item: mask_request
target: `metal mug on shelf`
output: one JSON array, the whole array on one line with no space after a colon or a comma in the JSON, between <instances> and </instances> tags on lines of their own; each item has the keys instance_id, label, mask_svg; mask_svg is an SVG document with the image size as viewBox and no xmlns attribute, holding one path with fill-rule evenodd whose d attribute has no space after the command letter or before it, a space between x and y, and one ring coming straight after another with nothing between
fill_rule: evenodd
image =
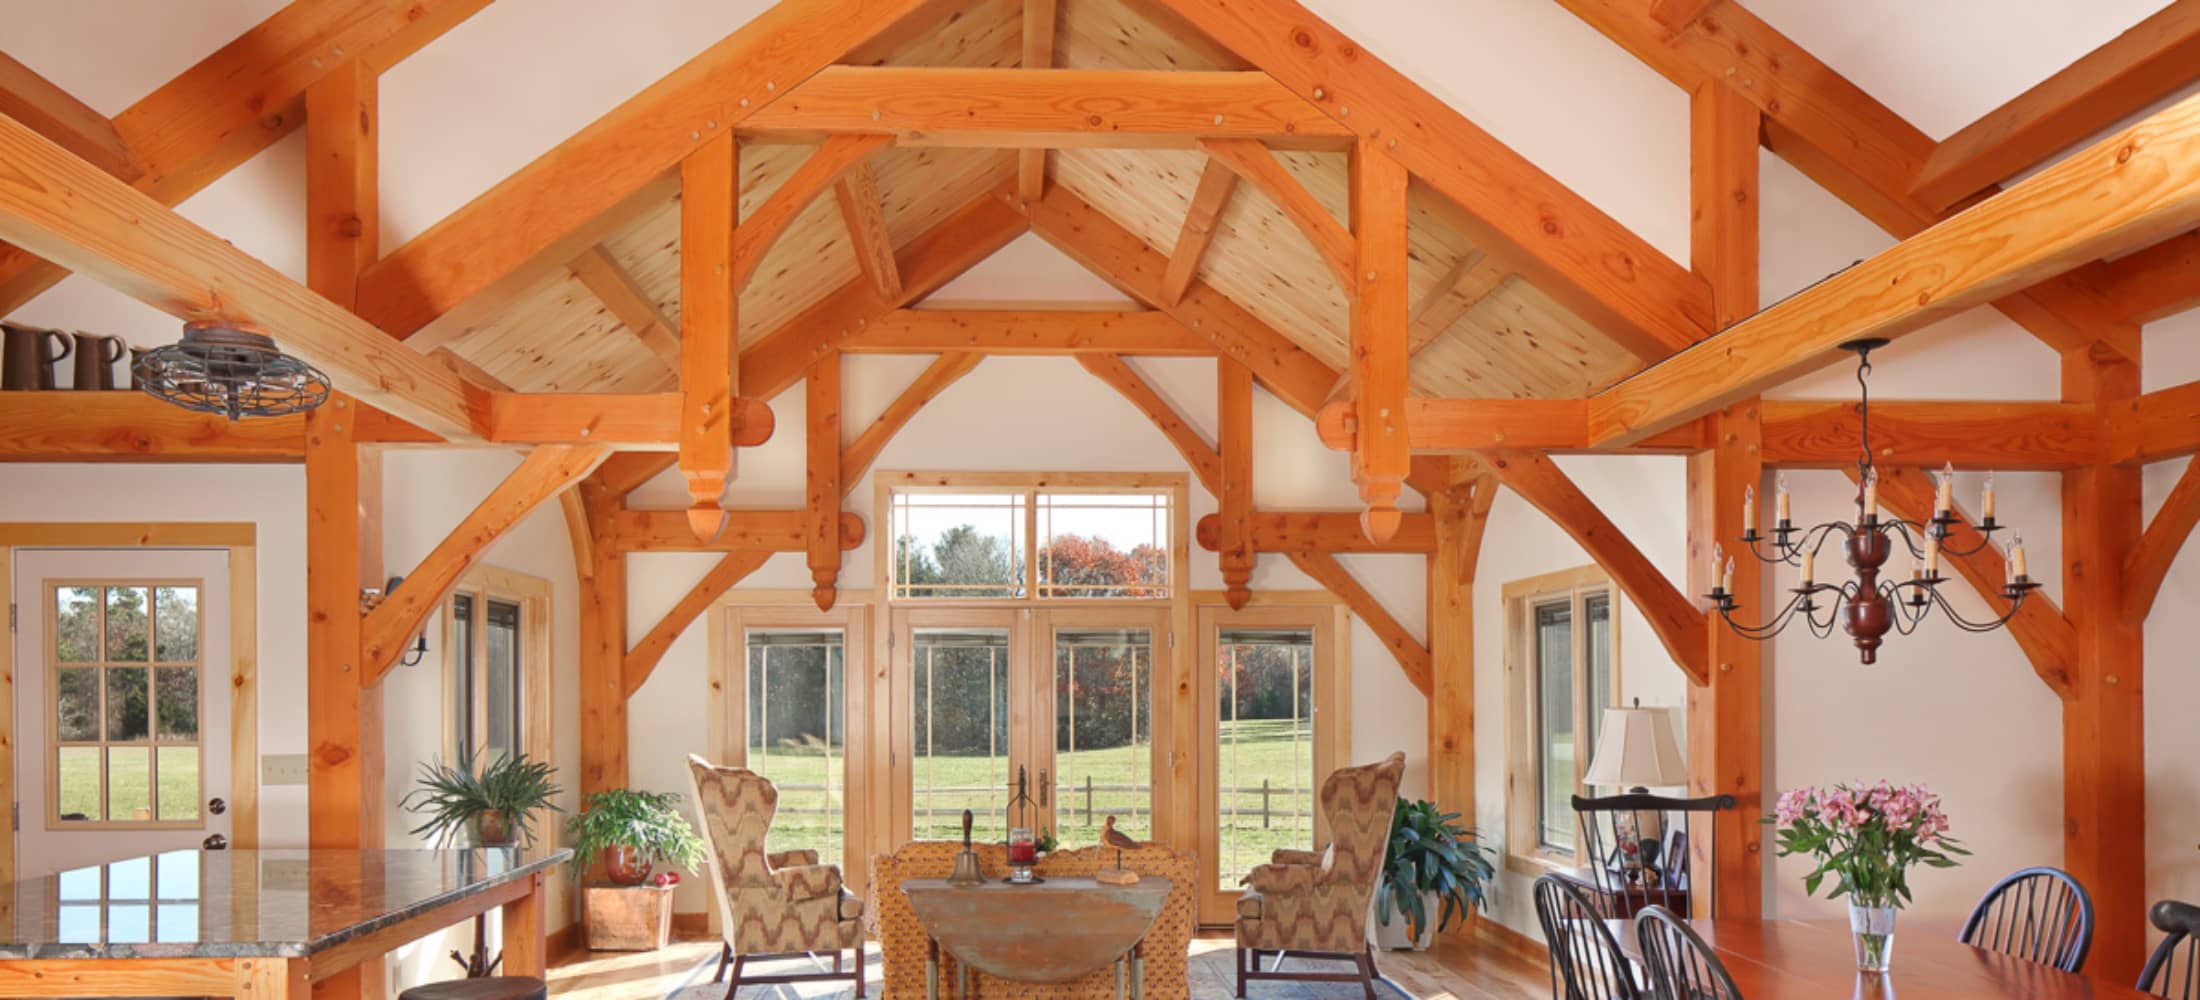
<instances>
[{"instance_id":1,"label":"metal mug on shelf","mask_svg":"<svg viewBox=\"0 0 2200 1000\"><path fill-rule=\"evenodd\" d=\"M70 337L62 332L8 324L0 324L0 390L50 390L56 388L56 366L71 354L73 347ZM48 344L55 348L54 353L48 354Z\"/></svg>"},{"instance_id":2,"label":"metal mug on shelf","mask_svg":"<svg viewBox=\"0 0 2200 1000\"><path fill-rule=\"evenodd\" d=\"M113 390L115 386L114 365L127 353L127 345L120 337L80 332L74 334L75 341L74 388L80 390Z\"/></svg>"}]
</instances>

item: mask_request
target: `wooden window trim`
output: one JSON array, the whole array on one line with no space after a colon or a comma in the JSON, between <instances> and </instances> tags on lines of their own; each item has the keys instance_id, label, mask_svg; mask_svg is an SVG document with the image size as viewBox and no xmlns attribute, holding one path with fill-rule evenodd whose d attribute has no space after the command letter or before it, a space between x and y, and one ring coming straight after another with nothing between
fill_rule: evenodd
<instances>
[{"instance_id":1,"label":"wooden window trim","mask_svg":"<svg viewBox=\"0 0 2200 1000\"><path fill-rule=\"evenodd\" d=\"M209 823L204 806L204 708L208 687L204 656L205 615L203 601L197 605L199 654L186 661L162 661L157 657L157 590L188 586L203 594L207 587L203 578L98 577L42 579L38 584L47 640L43 652L45 675L45 772L52 794L47 795L43 827L50 832L77 830L110 831L172 831L205 829ZM64 664L56 658L54 637L58 634L58 590L77 587L100 588L143 588L147 593L147 658L143 661L119 661L104 656L85 662ZM147 749L149 800L155 818L145 820L117 819L108 815L113 809L104 752L99 777L100 813L107 818L96 820L62 820L59 811L59 756L63 747L90 747L104 751L117 747ZM116 742L104 737L107 669L138 667L147 671L149 721L144 740ZM163 741L158 738L157 669L161 667L189 667L198 671L200 733L191 741ZM59 671L66 667L98 670L98 708L102 737L94 741L62 741L58 735ZM201 803L196 820L159 820L158 750L165 747L189 747L199 752L202 769L192 799ZM99 606L97 631L103 650L107 635L106 602L103 596Z\"/></svg>"},{"instance_id":2,"label":"wooden window trim","mask_svg":"<svg viewBox=\"0 0 2200 1000\"><path fill-rule=\"evenodd\" d=\"M1574 632L1574 732L1584 738L1601 718L1588 703L1587 686L1584 598L1601 595L1608 601L1608 615L1611 706L1619 704L1622 681L1619 592L1607 573L1592 564L1507 582L1502 587L1506 708L1506 841L1504 862L1507 869L1530 878L1554 871L1573 871L1580 866L1578 851L1562 851L1542 845L1537 812L1542 777L1536 743L1537 730L1534 696L1536 688L1532 616L1534 609L1564 600L1571 604ZM1584 788L1581 778L1589 763L1585 755L1576 753L1574 788L1579 795ZM1576 844L1581 837L1577 822Z\"/></svg>"},{"instance_id":3,"label":"wooden window trim","mask_svg":"<svg viewBox=\"0 0 2200 1000\"><path fill-rule=\"evenodd\" d=\"M456 656L455 617L451 612L453 599L462 593L474 599L478 617L473 637L476 665L486 665L487 629L478 625L490 599L521 606L522 647L519 660L522 706L521 750L533 761L550 763L554 744L551 683L555 660L553 585L546 579L483 563L468 569L441 602L443 666L441 684L442 747L457 760L458 752L454 706L447 703L459 669ZM475 671L475 732L484 732L486 669Z\"/></svg>"},{"instance_id":4,"label":"wooden window trim","mask_svg":"<svg viewBox=\"0 0 2200 1000\"><path fill-rule=\"evenodd\" d=\"M259 773L257 694L257 593L256 524L249 522L0 522L0 579L13 586L13 551L18 548L221 548L229 552L231 773L232 846L238 850L258 847ZM0 790L12 801L15 796L15 736L12 711L0 712ZM11 707L15 700L13 635L0 644L0 692ZM0 824L0 883L15 880L15 832L11 824Z\"/></svg>"}]
</instances>

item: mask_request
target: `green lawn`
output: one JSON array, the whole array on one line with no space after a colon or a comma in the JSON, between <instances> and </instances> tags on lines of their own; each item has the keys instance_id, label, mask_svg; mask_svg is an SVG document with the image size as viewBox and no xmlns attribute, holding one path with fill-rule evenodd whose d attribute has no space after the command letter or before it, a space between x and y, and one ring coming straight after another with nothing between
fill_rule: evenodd
<instances>
[{"instance_id":1,"label":"green lawn","mask_svg":"<svg viewBox=\"0 0 2200 1000\"><path fill-rule=\"evenodd\" d=\"M1223 832L1223 885L1233 887L1244 869L1265 861L1277 847L1312 847L1311 791L1303 786L1312 772L1310 734L1293 741L1289 721L1251 720L1225 725L1217 782L1230 790L1219 802ZM1096 750L1058 750L1055 801L1059 839L1064 847L1093 845L1106 815L1116 815L1118 828L1143 838L1149 827L1151 752L1147 746L1121 746ZM817 746L775 748L764 754L751 749L750 764L780 786L779 810L772 828L772 849L816 848L824 858L838 858L845 777L842 762ZM919 756L914 763L914 835L920 839L951 839L960 837L960 813L966 807L976 813L976 838L997 840L1005 836L1004 810L1013 773L1004 756Z\"/></svg>"},{"instance_id":2,"label":"green lawn","mask_svg":"<svg viewBox=\"0 0 2200 1000\"><path fill-rule=\"evenodd\" d=\"M138 811L154 808L148 785L153 771L146 747L119 747L110 749L107 797L111 810L101 810L99 771L100 749L92 747L63 747L59 755L59 813L80 814L89 818L125 820L143 818ZM198 819L199 790L199 748L186 746L159 747L159 795L165 806L164 820L189 821Z\"/></svg>"}]
</instances>

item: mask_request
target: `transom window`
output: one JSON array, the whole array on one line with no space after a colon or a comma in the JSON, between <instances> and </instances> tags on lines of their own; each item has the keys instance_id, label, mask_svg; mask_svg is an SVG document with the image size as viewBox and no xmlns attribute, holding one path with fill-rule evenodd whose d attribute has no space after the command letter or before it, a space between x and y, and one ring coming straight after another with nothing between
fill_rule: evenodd
<instances>
[{"instance_id":1,"label":"transom window","mask_svg":"<svg viewBox=\"0 0 2200 1000\"><path fill-rule=\"evenodd\" d=\"M888 505L891 596L896 599L1067 600L1082 599L1168 599L1172 594L1176 490L1129 485L1117 488L1038 486L892 488Z\"/></svg>"},{"instance_id":2,"label":"transom window","mask_svg":"<svg viewBox=\"0 0 2200 1000\"><path fill-rule=\"evenodd\" d=\"M202 695L200 581L67 581L48 585L51 711L49 772L53 777L51 826L200 826L200 710Z\"/></svg>"}]
</instances>

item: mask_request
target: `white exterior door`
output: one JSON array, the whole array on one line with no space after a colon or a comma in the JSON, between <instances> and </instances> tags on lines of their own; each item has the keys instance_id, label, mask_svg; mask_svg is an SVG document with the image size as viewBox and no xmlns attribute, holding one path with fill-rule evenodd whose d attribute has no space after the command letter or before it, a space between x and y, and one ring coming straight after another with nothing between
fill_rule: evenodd
<instances>
[{"instance_id":1,"label":"white exterior door","mask_svg":"<svg viewBox=\"0 0 2200 1000\"><path fill-rule=\"evenodd\" d=\"M10 596L16 606L14 712L16 741L17 877L28 879L66 869L125 857L226 843L230 835L230 732L228 680L231 668L229 553L219 549L18 549Z\"/></svg>"}]
</instances>

